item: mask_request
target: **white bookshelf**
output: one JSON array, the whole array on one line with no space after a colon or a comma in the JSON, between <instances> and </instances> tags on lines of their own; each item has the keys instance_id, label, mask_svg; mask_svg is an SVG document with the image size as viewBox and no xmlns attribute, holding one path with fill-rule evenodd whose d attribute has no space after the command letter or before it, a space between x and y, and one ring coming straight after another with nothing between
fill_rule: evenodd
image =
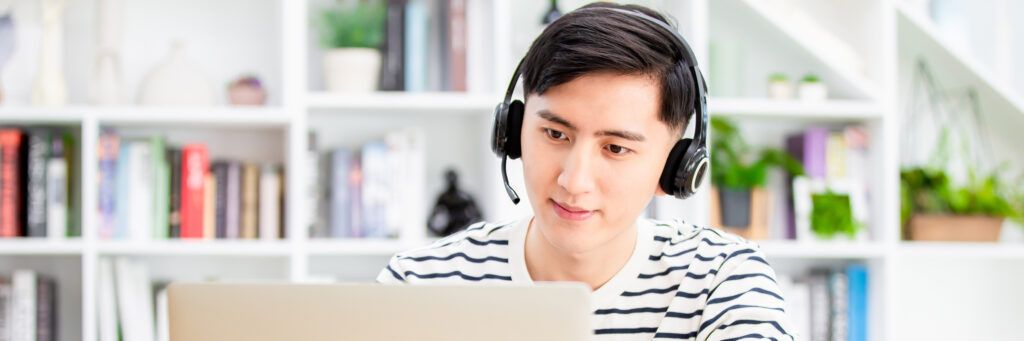
<instances>
[{"instance_id":1,"label":"white bookshelf","mask_svg":"<svg viewBox=\"0 0 1024 341\"><path fill-rule=\"evenodd\" d=\"M487 147L493 108L501 98L512 69L538 29L539 20L547 1L470 1L469 93L377 93L365 95L335 95L322 90L315 32L310 31L310 12L327 1L258 0L252 6L245 0L188 1L188 10L170 10L173 0L132 1L125 42L125 78L132 87L162 56L172 36L196 42L189 55L224 83L244 66L261 74L271 93L270 107L93 107L84 98L95 50L82 41L93 41L92 1L75 3L77 11L67 19L66 54L88 57L66 62L72 103L63 107L0 106L0 125L65 125L80 135L82 179L96 179L96 139L103 129L111 128L135 134L165 133L171 143L195 140L207 142L213 155L285 164L287 177L286 238L278 241L171 241L99 240L96 234L96 182L86 180L78 190L82 204L82 237L69 240L0 240L0 271L27 268L57 277L61 298L61 340L96 340L97 262L104 257L129 257L142 261L158 280L197 280L214 277L231 280L319 281L328 279L371 280L393 253L429 243L435 239L401 238L394 240L324 240L308 238L305 213L310 204L304 197L306 132L316 131L324 149L366 141L392 129L410 125L423 126L428 137L426 205L432 205L443 169L452 164L459 166L463 188L474 194L489 220L521 216L529 203L514 207L508 203L497 170L497 161ZM870 236L867 242L814 242L767 240L758 242L780 274L799 275L812 267L859 263L868 265L871 277L870 339L889 340L907 338L920 321L907 316L927 316L927 307L897 307L894 299L914 290L898 282L919 270L916 262L950 258L981 262L1024 262L1024 244L917 243L900 241L898 183L901 97L908 58L919 55L949 61L952 79L983 88L983 104L1012 116L1000 120L1019 130L1024 111L1021 98L1010 85L998 82L968 54L950 47L927 21L892 0L875 0L858 2L794 0L815 17L827 18L822 27L863 54L868 69L861 72L831 61L818 45L764 4L752 0L638 1L661 9L677 19L713 86L715 79L707 70L711 42L741 33L758 42L748 45L749 78L746 89L762 86L767 71L776 68L794 75L808 71L820 74L834 92L830 100L819 102L769 100L755 90L746 96L710 97L710 113L737 119L756 145L781 145L780 137L811 125L865 124L871 134L872 186ZM700 226L708 222L707 194L705 189L692 201L657 198L658 218L682 217ZM190 11L207 13L181 32L159 22L188 17ZM217 17L231 17L231 25L258 27L263 36L242 30L221 30ZM519 163L509 163L513 186L523 189ZM566 11L584 4L582 0L562 0L559 5ZM239 56L261 55L236 66ZM234 41L221 51L216 41ZM917 294L935 294L942 289L926 289ZM146 15L160 19L148 24Z\"/></svg>"}]
</instances>

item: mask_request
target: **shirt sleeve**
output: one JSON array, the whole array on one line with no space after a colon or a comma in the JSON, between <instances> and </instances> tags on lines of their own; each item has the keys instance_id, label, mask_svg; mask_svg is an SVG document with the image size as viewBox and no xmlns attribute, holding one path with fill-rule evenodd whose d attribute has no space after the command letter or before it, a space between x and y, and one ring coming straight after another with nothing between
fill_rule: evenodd
<instances>
[{"instance_id":1,"label":"shirt sleeve","mask_svg":"<svg viewBox=\"0 0 1024 341\"><path fill-rule=\"evenodd\" d=\"M394 255L389 261L385 268L381 270L376 279L377 282L383 284L402 284L406 283L404 271L399 262L399 255Z\"/></svg>"},{"instance_id":2,"label":"shirt sleeve","mask_svg":"<svg viewBox=\"0 0 1024 341\"><path fill-rule=\"evenodd\" d=\"M775 273L765 259L762 252L754 246L734 251L724 261L713 284L703 311L697 340L748 340L761 339L794 340L788 316L785 310L785 302L775 278Z\"/></svg>"}]
</instances>

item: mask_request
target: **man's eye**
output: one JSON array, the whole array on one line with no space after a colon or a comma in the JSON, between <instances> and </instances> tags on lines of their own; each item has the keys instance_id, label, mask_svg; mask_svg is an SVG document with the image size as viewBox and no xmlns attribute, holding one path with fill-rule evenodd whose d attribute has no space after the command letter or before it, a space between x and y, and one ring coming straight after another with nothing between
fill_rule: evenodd
<instances>
[{"instance_id":1,"label":"man's eye","mask_svg":"<svg viewBox=\"0 0 1024 341\"><path fill-rule=\"evenodd\" d=\"M559 131L547 128L544 128L544 131L547 136L552 139L557 140L567 140L567 138L564 133L563 133Z\"/></svg>"},{"instance_id":2,"label":"man's eye","mask_svg":"<svg viewBox=\"0 0 1024 341\"><path fill-rule=\"evenodd\" d=\"M609 145L605 148L614 154L619 155L623 155L628 154L631 150L627 148L621 146L615 145Z\"/></svg>"}]
</instances>

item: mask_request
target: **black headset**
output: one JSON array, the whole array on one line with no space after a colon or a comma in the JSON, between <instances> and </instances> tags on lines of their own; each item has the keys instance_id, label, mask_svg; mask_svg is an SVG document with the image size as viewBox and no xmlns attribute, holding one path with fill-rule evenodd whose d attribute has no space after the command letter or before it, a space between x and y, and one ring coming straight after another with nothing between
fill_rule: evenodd
<instances>
[{"instance_id":1,"label":"black headset","mask_svg":"<svg viewBox=\"0 0 1024 341\"><path fill-rule=\"evenodd\" d=\"M637 11L605 7L587 7L575 11L609 10L633 16L650 22L662 28L673 36L678 43L683 57L677 62L683 67L689 68L696 93L694 106L696 121L694 137L681 139L673 146L659 180L660 187L667 193L681 199L688 198L694 194L702 182L708 167L708 153L706 142L708 115L706 107L706 87L704 79L698 67L694 54L685 40L676 30L664 22ZM523 60L520 60L509 84L503 101L496 106L494 114L495 119L492 134L491 149L502 161L502 176L506 192L514 204L518 204L520 198L509 184L506 167L507 158L516 159L522 156L520 140L525 106L523 101L511 99L519 78Z\"/></svg>"}]
</instances>

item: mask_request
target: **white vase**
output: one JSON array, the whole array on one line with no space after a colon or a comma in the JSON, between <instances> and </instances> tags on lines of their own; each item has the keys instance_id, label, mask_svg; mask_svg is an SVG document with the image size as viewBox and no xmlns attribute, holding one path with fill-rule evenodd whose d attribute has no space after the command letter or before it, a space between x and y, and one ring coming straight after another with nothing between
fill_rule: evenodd
<instances>
[{"instance_id":1,"label":"white vase","mask_svg":"<svg viewBox=\"0 0 1024 341\"><path fill-rule=\"evenodd\" d=\"M807 101L823 101L827 99L828 92L827 87L824 83L818 82L803 82L799 85L798 94L800 100Z\"/></svg>"},{"instance_id":2,"label":"white vase","mask_svg":"<svg viewBox=\"0 0 1024 341\"><path fill-rule=\"evenodd\" d=\"M62 19L65 4L63 0L49 0L41 2L42 22L42 33L39 68L32 96L32 104L39 106L57 106L64 105L68 100L67 86L63 71L63 36Z\"/></svg>"},{"instance_id":3,"label":"white vase","mask_svg":"<svg viewBox=\"0 0 1024 341\"><path fill-rule=\"evenodd\" d=\"M792 99L794 94L793 86L790 82L786 81L769 81L768 88L768 97L772 99L783 100Z\"/></svg>"},{"instance_id":4,"label":"white vase","mask_svg":"<svg viewBox=\"0 0 1024 341\"><path fill-rule=\"evenodd\" d=\"M97 36L95 69L90 87L90 97L94 105L117 105L126 103L125 92L121 72L120 43L122 4L122 0L97 0L97 21L96 28Z\"/></svg>"},{"instance_id":5,"label":"white vase","mask_svg":"<svg viewBox=\"0 0 1024 341\"><path fill-rule=\"evenodd\" d=\"M186 60L184 44L179 42L175 42L170 53L164 61L150 72L144 79L139 94L139 104L143 105L166 106L209 106L215 103L215 90L207 75Z\"/></svg>"},{"instance_id":6,"label":"white vase","mask_svg":"<svg viewBox=\"0 0 1024 341\"><path fill-rule=\"evenodd\" d=\"M334 49L326 51L324 55L324 74L327 90L332 92L363 93L377 91L381 64L381 54L377 49L363 48L344 48L342 49Z\"/></svg>"}]
</instances>

